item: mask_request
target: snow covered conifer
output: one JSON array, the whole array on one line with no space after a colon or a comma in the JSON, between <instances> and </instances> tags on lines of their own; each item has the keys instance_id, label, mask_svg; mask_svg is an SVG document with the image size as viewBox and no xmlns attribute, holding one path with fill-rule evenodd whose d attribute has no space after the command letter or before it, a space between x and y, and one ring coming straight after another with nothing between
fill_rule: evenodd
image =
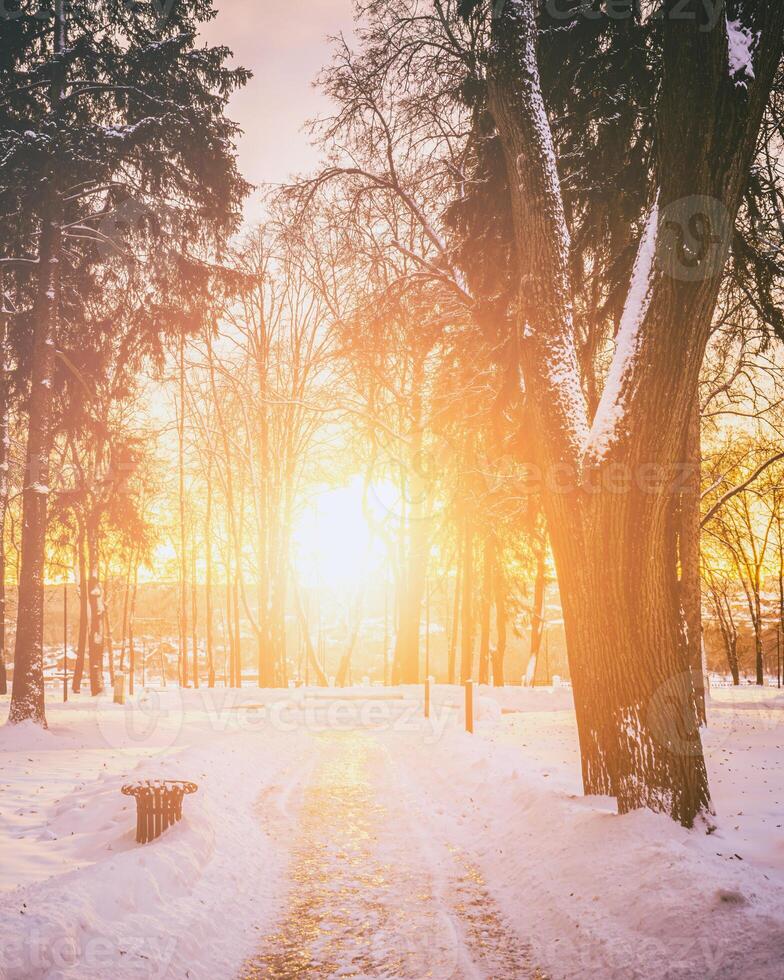
<instances>
[{"instance_id":1,"label":"snow covered conifer","mask_svg":"<svg viewBox=\"0 0 784 980\"><path fill-rule=\"evenodd\" d=\"M45 722L42 664L44 567L57 352L62 335L78 316L78 295L94 266L125 259L133 241L143 241L148 255L167 250L180 258L169 265L171 276L196 277L189 255L209 243L219 243L237 226L239 206L248 188L235 169L236 128L225 116L227 99L250 76L245 70L227 68L228 49L200 45L197 31L215 14L211 0L191 0L169 4L107 0L52 0L51 4L21 0L0 25L0 81L4 99L0 119L0 236L3 271L19 278L32 296L29 309L17 311L13 333L27 366L27 438L15 669L10 720Z\"/></svg>"}]
</instances>

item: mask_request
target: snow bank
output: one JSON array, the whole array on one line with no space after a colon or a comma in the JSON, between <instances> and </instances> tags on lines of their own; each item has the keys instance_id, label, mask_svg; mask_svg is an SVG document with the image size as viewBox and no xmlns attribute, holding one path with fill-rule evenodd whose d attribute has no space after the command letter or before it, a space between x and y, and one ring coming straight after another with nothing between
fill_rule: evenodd
<instances>
[{"instance_id":1,"label":"snow bank","mask_svg":"<svg viewBox=\"0 0 784 980\"><path fill-rule=\"evenodd\" d=\"M37 978L230 977L253 949L277 910L286 856L273 847L254 809L261 792L284 786L293 766L306 763L298 738L239 724L239 713L222 710L219 698L204 711L195 693L189 695L185 714L177 708L178 694L162 695L156 733L139 738L138 708L76 703L50 710L50 732L27 726L0 728L0 845L3 855L0 887L0 975L6 980ZM199 793L184 800L184 820L155 843L139 848L135 843L135 802L119 793L123 783L144 778L189 778L199 783Z\"/></svg>"},{"instance_id":2,"label":"snow bank","mask_svg":"<svg viewBox=\"0 0 784 980\"><path fill-rule=\"evenodd\" d=\"M618 817L612 800L581 797L579 755L570 690L479 687L475 696L481 714L474 737L462 731L460 687L437 686L430 723L422 719L422 688L279 692L147 692L126 708L84 698L49 710L50 732L27 726L0 729L0 978L11 980L154 977L229 980L275 928L287 909L290 850L300 835L300 804L322 746L322 733L358 731L380 747L372 784L394 818L383 828L394 853L405 854L414 827L425 856L430 841L433 861L422 865L423 887L438 896L438 867L444 853L453 853L480 870L486 890L522 943L531 945L534 962L556 980L662 978L779 980L784 929L784 769L784 699L776 691L745 689L715 692L705 742L717 817L716 832L685 831L665 817L643 811ZM152 777L189 778L200 784L199 793L186 799L183 822L149 846L134 845L134 802L119 793L124 781Z\"/></svg>"},{"instance_id":3,"label":"snow bank","mask_svg":"<svg viewBox=\"0 0 784 980\"><path fill-rule=\"evenodd\" d=\"M665 817L644 811L618 817L613 800L582 797L574 715L565 705L568 691L507 689L498 697L517 712L504 715L504 727L475 738L452 731L438 744L426 773L416 764L419 748L410 745L401 764L435 823L432 832L475 857L491 890L520 935L532 944L536 961L550 976L568 980L592 976L624 980L672 977L700 979L745 976L766 980L781 977L784 901L784 772L774 764L784 748L784 699L761 692L723 692L713 703L706 748L718 818L717 832L685 831Z\"/></svg>"}]
</instances>

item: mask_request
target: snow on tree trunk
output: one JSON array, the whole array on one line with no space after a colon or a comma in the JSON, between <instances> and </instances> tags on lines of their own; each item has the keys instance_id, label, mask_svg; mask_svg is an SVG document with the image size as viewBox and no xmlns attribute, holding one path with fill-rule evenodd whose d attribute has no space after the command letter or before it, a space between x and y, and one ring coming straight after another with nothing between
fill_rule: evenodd
<instances>
[{"instance_id":1,"label":"snow on tree trunk","mask_svg":"<svg viewBox=\"0 0 784 980\"><path fill-rule=\"evenodd\" d=\"M488 83L490 106L504 147L520 267L518 314L522 369L534 419L536 461L549 476L543 496L561 593L586 792L614 795L621 813L642 806L665 812L688 827L712 808L699 732L699 709L682 606L675 506L683 471L683 451L735 216L753 157L762 116L783 48L784 8L777 0L757 0L752 15L761 39L754 55L755 79L745 87L734 86L729 70L726 37L699 22L662 19L664 70L658 102L656 183L605 393L591 428L576 362L570 271L570 243L553 141L538 73L536 0L514 0L496 11ZM695 219L709 226L709 236L695 243L688 240Z\"/></svg>"}]
</instances>

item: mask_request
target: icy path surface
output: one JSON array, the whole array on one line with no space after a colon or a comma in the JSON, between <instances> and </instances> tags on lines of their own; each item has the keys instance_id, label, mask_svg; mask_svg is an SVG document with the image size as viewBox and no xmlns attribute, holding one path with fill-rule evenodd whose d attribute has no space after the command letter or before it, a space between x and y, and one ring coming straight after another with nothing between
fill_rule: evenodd
<instances>
[{"instance_id":1,"label":"icy path surface","mask_svg":"<svg viewBox=\"0 0 784 980\"><path fill-rule=\"evenodd\" d=\"M319 761L304 792L293 851L287 908L277 930L266 938L259 952L241 972L242 980L261 978L332 977L435 978L477 980L544 977L532 965L529 951L511 930L489 892L480 872L459 849L439 841L428 826L425 815L400 778L387 747L367 730L319 735ZM279 818L280 808L267 805L261 814L284 844L293 827Z\"/></svg>"}]
</instances>

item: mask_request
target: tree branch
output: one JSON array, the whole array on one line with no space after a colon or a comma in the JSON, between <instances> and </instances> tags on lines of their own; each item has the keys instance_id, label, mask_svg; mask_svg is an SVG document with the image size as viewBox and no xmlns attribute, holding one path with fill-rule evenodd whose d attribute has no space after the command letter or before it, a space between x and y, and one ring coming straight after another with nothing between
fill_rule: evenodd
<instances>
[{"instance_id":1,"label":"tree branch","mask_svg":"<svg viewBox=\"0 0 784 980\"><path fill-rule=\"evenodd\" d=\"M743 482L727 491L708 511L701 520L701 527L705 527L708 523L731 499L744 491L751 485L768 469L777 462L784 459L784 452L780 452L771 457L758 466L756 470Z\"/></svg>"}]
</instances>

